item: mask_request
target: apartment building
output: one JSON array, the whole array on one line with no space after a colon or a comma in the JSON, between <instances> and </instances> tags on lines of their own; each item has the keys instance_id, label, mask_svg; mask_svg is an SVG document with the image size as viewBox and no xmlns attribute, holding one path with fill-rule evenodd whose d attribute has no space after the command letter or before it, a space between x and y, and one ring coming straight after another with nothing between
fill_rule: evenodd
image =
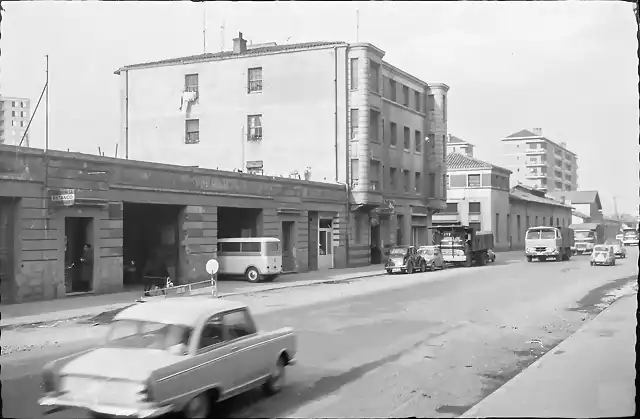
<instances>
[{"instance_id":1,"label":"apartment building","mask_svg":"<svg viewBox=\"0 0 640 419\"><path fill-rule=\"evenodd\" d=\"M320 42L280 45L273 43L250 45L241 33L233 41L233 50L125 66L115 72L121 79L122 102L121 155L129 159L228 170L241 170L258 175L291 177L320 182L341 183L351 190L344 221L338 220L342 215L326 214L327 220L319 219L325 230L342 221L348 223L349 260L352 266L371 263L371 246L383 249L394 243L425 243L432 212L445 207L446 99L449 86L425 82L384 61L385 52L368 43Z\"/></svg>"},{"instance_id":2,"label":"apartment building","mask_svg":"<svg viewBox=\"0 0 640 419\"><path fill-rule=\"evenodd\" d=\"M11 145L19 145L26 130L30 117L30 100L26 98L10 97L0 95L0 144ZM22 147L29 147L29 138L27 133L22 142Z\"/></svg>"},{"instance_id":3,"label":"apartment building","mask_svg":"<svg viewBox=\"0 0 640 419\"><path fill-rule=\"evenodd\" d=\"M504 154L504 166L513 172L511 180L512 184L524 184L547 192L560 191L573 191L578 189L577 156L574 152L568 150L564 142L558 144L544 136L540 127L529 130L525 129L502 139Z\"/></svg>"},{"instance_id":4,"label":"apartment building","mask_svg":"<svg viewBox=\"0 0 640 419\"><path fill-rule=\"evenodd\" d=\"M448 134L447 141L447 153L457 153L465 155L469 157L474 157L475 145L472 144L464 140L450 134Z\"/></svg>"}]
</instances>

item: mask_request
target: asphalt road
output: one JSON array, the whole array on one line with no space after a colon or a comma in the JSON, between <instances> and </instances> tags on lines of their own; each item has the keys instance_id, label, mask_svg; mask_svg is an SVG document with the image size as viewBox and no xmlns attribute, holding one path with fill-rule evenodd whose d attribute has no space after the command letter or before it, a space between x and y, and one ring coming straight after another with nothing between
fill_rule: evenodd
<instances>
[{"instance_id":1,"label":"asphalt road","mask_svg":"<svg viewBox=\"0 0 640 419\"><path fill-rule=\"evenodd\" d=\"M222 403L218 412L221 417L353 417L458 416L510 379L535 360L574 332L609 303L607 295L613 290L635 282L637 274L637 248L630 248L628 258L611 267L589 267L588 257L575 257L567 262L528 263L521 261L501 261L501 266L459 268L465 271L474 270L474 274L455 274L441 281L432 281L372 294L345 297L303 307L282 310L256 316L261 329L274 329L284 326L294 327L299 333L299 364L288 369L288 384L281 394L267 399L257 390ZM3 416L41 418L43 412L36 404L39 391L39 372L45 362L83 348L81 344L50 349L42 353L3 358L2 381ZM333 287L359 287L363 282L328 284L308 287L320 293ZM83 411L68 411L48 415L53 418L88 416ZM441 272L413 275L437 275Z\"/></svg>"}]
</instances>

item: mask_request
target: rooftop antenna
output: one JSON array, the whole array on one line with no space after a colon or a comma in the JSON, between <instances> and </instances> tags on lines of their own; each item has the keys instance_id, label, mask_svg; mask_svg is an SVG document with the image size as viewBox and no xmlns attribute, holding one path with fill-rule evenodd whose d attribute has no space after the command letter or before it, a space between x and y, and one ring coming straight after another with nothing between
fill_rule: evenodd
<instances>
[{"instance_id":1,"label":"rooftop antenna","mask_svg":"<svg viewBox=\"0 0 640 419\"><path fill-rule=\"evenodd\" d=\"M203 52L206 53L206 3L207 2L203 1L203 32Z\"/></svg>"},{"instance_id":2,"label":"rooftop antenna","mask_svg":"<svg viewBox=\"0 0 640 419\"><path fill-rule=\"evenodd\" d=\"M357 9L356 12L356 43L360 42L359 41L359 9Z\"/></svg>"},{"instance_id":3,"label":"rooftop antenna","mask_svg":"<svg viewBox=\"0 0 640 419\"><path fill-rule=\"evenodd\" d=\"M225 41L225 22L224 19L220 28L221 30L221 51L224 51Z\"/></svg>"}]
</instances>

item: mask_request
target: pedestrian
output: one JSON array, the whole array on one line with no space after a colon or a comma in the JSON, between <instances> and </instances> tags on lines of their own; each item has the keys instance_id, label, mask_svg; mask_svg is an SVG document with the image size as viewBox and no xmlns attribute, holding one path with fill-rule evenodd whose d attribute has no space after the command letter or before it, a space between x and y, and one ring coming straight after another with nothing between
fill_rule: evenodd
<instances>
[{"instance_id":1,"label":"pedestrian","mask_svg":"<svg viewBox=\"0 0 640 419\"><path fill-rule=\"evenodd\" d=\"M93 250L91 244L85 244L83 250L82 256L80 260L81 264L81 275L82 287L84 291L90 291L92 282L93 270Z\"/></svg>"}]
</instances>

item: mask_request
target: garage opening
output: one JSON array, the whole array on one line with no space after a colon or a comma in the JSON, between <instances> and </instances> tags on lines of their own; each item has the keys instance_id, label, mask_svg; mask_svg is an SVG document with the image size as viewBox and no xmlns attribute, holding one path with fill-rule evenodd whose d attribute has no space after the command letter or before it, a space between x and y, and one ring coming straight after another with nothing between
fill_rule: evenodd
<instances>
[{"instance_id":1,"label":"garage opening","mask_svg":"<svg viewBox=\"0 0 640 419\"><path fill-rule=\"evenodd\" d=\"M260 237L261 231L261 223L262 209L257 208L218 207L218 238Z\"/></svg>"},{"instance_id":2,"label":"garage opening","mask_svg":"<svg viewBox=\"0 0 640 419\"><path fill-rule=\"evenodd\" d=\"M177 283L180 276L179 267L179 216L184 207L176 205L125 203L123 205L123 261L124 265L123 280L125 289L142 289L147 282L143 276L161 277L166 275L170 276L173 282Z\"/></svg>"}]
</instances>

